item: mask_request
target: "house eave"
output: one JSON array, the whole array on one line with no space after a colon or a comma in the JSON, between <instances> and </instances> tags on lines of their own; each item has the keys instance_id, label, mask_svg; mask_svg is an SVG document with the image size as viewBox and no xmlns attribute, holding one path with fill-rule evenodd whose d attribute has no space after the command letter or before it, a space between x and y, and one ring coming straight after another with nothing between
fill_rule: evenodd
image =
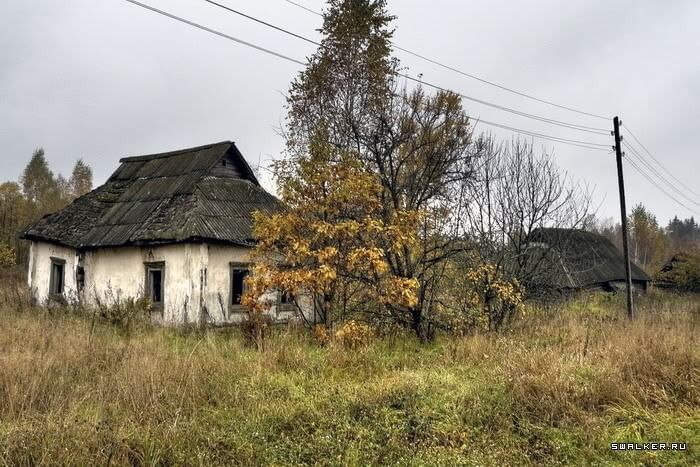
<instances>
[{"instance_id":1,"label":"house eave","mask_svg":"<svg viewBox=\"0 0 700 467\"><path fill-rule=\"evenodd\" d=\"M19 237L20 239L29 241L46 243L53 244L58 246L70 248L78 250L80 249L80 247L57 239L50 238L28 234L23 233Z\"/></svg>"}]
</instances>

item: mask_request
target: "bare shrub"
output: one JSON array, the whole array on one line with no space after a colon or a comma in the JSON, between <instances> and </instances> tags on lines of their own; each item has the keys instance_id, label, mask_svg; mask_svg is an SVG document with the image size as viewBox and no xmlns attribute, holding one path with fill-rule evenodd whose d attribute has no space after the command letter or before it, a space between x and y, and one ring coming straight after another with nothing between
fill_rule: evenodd
<instances>
[{"instance_id":1,"label":"bare shrub","mask_svg":"<svg viewBox=\"0 0 700 467\"><path fill-rule=\"evenodd\" d=\"M269 335L272 319L268 314L255 311L251 311L248 315L247 319L241 322L241 330L245 343L250 346L254 346L256 349L261 351L265 349L265 341Z\"/></svg>"},{"instance_id":2,"label":"bare shrub","mask_svg":"<svg viewBox=\"0 0 700 467\"><path fill-rule=\"evenodd\" d=\"M93 318L97 318L126 332L132 331L135 325L149 323L151 314L154 310L152 302L147 298L137 298L129 297L125 298L117 297L116 299L108 301L97 301L95 308L81 308L84 314L91 314Z\"/></svg>"}]
</instances>

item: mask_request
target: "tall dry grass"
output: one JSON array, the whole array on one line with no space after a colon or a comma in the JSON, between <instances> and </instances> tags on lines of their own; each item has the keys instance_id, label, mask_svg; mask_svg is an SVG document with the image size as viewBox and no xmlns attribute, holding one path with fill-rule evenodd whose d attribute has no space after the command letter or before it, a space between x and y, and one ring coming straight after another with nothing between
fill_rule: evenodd
<instances>
[{"instance_id":1,"label":"tall dry grass","mask_svg":"<svg viewBox=\"0 0 700 467\"><path fill-rule=\"evenodd\" d=\"M700 351L698 346L700 302L696 297L652 296L640 303L640 319L629 323L617 298L603 297L584 298L558 310L531 309L506 333L440 339L432 345L421 345L408 336L380 339L353 351L337 344L321 348L305 333L292 329L281 330L266 343L265 353L248 348L235 331L173 330L141 326L130 332L78 315L40 310L12 293L0 296L0 465L72 464L205 465L446 465L599 464L696 465L700 463ZM618 453L609 450L610 441L688 441L690 452Z\"/></svg>"}]
</instances>

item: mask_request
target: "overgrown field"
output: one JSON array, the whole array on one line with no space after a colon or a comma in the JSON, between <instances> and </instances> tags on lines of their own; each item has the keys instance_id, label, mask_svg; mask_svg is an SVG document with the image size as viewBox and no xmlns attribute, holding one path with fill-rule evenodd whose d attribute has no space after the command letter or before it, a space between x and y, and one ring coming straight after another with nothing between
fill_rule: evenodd
<instances>
[{"instance_id":1,"label":"overgrown field","mask_svg":"<svg viewBox=\"0 0 700 467\"><path fill-rule=\"evenodd\" d=\"M618 298L588 297L561 309L529 311L510 331L501 334L438 338L434 344L421 345L408 335L373 339L367 346L351 350L335 343L323 348L301 330L281 329L267 341L264 353L248 348L235 330L179 331L142 327L130 332L83 317L46 312L12 304L12 294L5 294L6 305L0 306L0 465L70 464L201 465L473 465L609 464L700 465L700 300L690 297L654 296L640 303L640 319L628 324ZM612 452L609 446L614 441L687 441L688 452Z\"/></svg>"}]
</instances>

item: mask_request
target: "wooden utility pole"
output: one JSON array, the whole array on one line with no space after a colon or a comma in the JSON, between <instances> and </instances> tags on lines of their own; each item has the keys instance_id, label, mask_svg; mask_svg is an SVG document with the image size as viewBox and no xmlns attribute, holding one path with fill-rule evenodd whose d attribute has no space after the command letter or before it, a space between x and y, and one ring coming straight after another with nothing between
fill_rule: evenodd
<instances>
[{"instance_id":1,"label":"wooden utility pole","mask_svg":"<svg viewBox=\"0 0 700 467\"><path fill-rule=\"evenodd\" d=\"M617 115L613 120L618 179L620 202L624 257L625 263L626 283L627 305L627 314L629 319L633 319L635 314L633 301L632 290L631 265L629 253L628 231L627 222L622 159L623 156L621 144L622 138L620 135L620 127L621 123Z\"/></svg>"}]
</instances>

